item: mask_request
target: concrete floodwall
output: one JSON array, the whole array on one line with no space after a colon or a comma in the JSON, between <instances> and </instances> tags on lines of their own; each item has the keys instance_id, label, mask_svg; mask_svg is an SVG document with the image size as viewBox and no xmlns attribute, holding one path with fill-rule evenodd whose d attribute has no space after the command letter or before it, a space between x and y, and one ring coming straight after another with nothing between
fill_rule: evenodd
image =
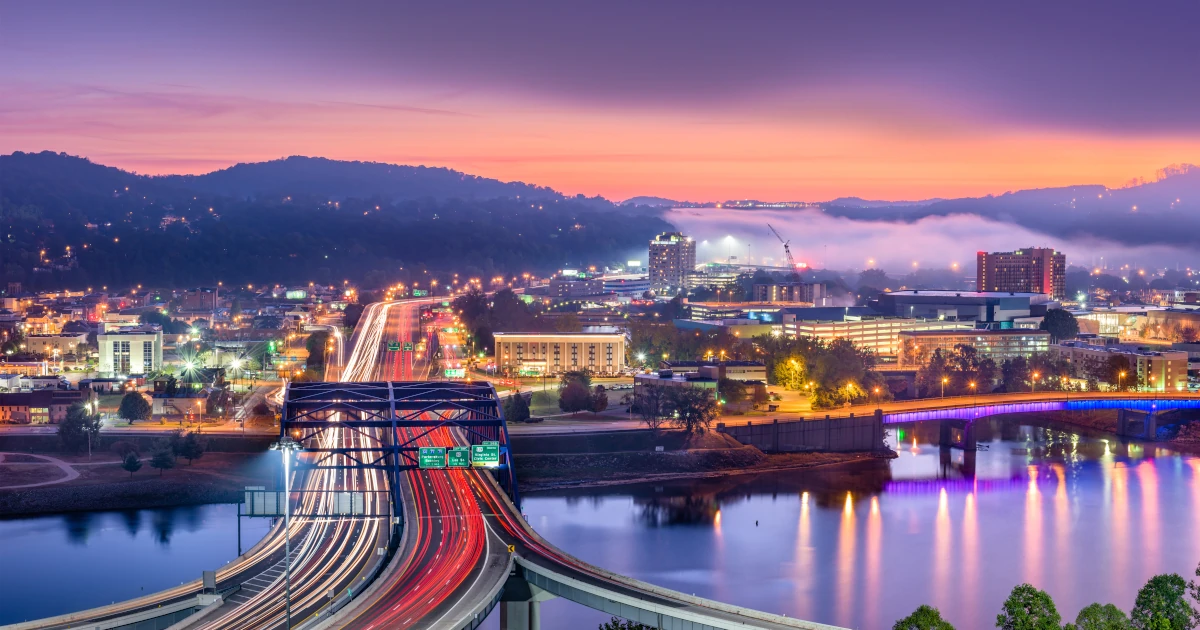
<instances>
[{"instance_id":1,"label":"concrete floodwall","mask_svg":"<svg viewBox=\"0 0 1200 630\"><path fill-rule=\"evenodd\" d=\"M877 451L883 448L884 435L881 411L877 410L873 415L786 421L773 421L734 426L717 425L717 431L729 435L741 443L754 446L765 452L788 452L819 451L834 452Z\"/></svg>"}]
</instances>

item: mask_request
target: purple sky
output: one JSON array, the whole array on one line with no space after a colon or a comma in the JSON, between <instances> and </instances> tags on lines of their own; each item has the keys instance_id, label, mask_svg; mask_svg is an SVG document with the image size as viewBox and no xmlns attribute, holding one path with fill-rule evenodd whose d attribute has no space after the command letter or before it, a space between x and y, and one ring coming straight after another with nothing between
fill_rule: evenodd
<instances>
[{"instance_id":1,"label":"purple sky","mask_svg":"<svg viewBox=\"0 0 1200 630\"><path fill-rule=\"evenodd\" d=\"M1173 162L1194 161L1200 133L1200 66L1193 33L1200 11L1196 3L998 2L564 2L194 3L0 2L0 151L54 149L145 172L201 172L239 161L268 159L292 153L452 166L475 173L616 198L642 193L703 200L744 197L817 200L842 195L902 198L983 194L1027 187L1084 183L1117 184Z\"/></svg>"}]
</instances>

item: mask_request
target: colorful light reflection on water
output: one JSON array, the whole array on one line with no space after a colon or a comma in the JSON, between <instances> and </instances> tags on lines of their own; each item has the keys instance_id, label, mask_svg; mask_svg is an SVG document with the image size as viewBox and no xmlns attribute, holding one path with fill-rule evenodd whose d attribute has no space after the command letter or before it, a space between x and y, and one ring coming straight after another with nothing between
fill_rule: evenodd
<instances>
[{"instance_id":1,"label":"colorful light reflection on water","mask_svg":"<svg viewBox=\"0 0 1200 630\"><path fill-rule=\"evenodd\" d=\"M977 427L980 449L974 453L939 448L937 423L896 425L890 429L905 432L897 460L845 468L610 488L526 497L524 508L532 524L551 541L583 559L632 576L686 592L810 620L856 628L886 627L922 603L936 605L957 627L990 627L1008 590L1026 580L1051 592L1066 620L1091 601L1111 602L1128 611L1140 586L1153 574L1175 571L1189 578L1200 558L1200 460L1166 450L1045 427L984 420ZM595 627L605 616L557 599L543 605L543 627Z\"/></svg>"}]
</instances>

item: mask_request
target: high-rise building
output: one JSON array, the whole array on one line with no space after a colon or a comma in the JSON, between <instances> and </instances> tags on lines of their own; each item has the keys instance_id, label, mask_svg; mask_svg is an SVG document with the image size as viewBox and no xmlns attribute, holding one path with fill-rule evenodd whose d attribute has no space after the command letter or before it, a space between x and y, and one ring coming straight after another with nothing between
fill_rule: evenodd
<instances>
[{"instance_id":1,"label":"high-rise building","mask_svg":"<svg viewBox=\"0 0 1200 630\"><path fill-rule=\"evenodd\" d=\"M659 234L649 245L649 276L651 285L655 291L677 291L685 286L687 276L694 271L696 264L696 244L691 238L677 232Z\"/></svg>"},{"instance_id":2,"label":"high-rise building","mask_svg":"<svg viewBox=\"0 0 1200 630\"><path fill-rule=\"evenodd\" d=\"M987 253L981 251L977 253L977 291L993 292L1044 293L1056 299L1064 299L1066 295L1065 274L1066 266L1065 255L1049 248L1029 248L1010 252Z\"/></svg>"}]
</instances>

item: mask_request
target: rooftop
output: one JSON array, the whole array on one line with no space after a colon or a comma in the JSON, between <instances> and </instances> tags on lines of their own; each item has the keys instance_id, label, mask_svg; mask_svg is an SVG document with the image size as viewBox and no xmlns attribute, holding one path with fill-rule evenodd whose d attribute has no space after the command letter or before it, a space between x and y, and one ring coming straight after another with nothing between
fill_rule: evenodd
<instances>
[{"instance_id":1,"label":"rooftop","mask_svg":"<svg viewBox=\"0 0 1200 630\"><path fill-rule=\"evenodd\" d=\"M1041 297L1046 294L1029 292L991 292L969 291L941 290L904 290L902 291L893 291L881 295L904 296L939 297L956 297L979 298L1030 297L1029 298Z\"/></svg>"},{"instance_id":2,"label":"rooftop","mask_svg":"<svg viewBox=\"0 0 1200 630\"><path fill-rule=\"evenodd\" d=\"M930 337L947 336L1049 336L1049 332L1035 329L1002 329L998 330L986 329L966 329L954 330L911 331L903 331L898 334L909 336Z\"/></svg>"}]
</instances>

